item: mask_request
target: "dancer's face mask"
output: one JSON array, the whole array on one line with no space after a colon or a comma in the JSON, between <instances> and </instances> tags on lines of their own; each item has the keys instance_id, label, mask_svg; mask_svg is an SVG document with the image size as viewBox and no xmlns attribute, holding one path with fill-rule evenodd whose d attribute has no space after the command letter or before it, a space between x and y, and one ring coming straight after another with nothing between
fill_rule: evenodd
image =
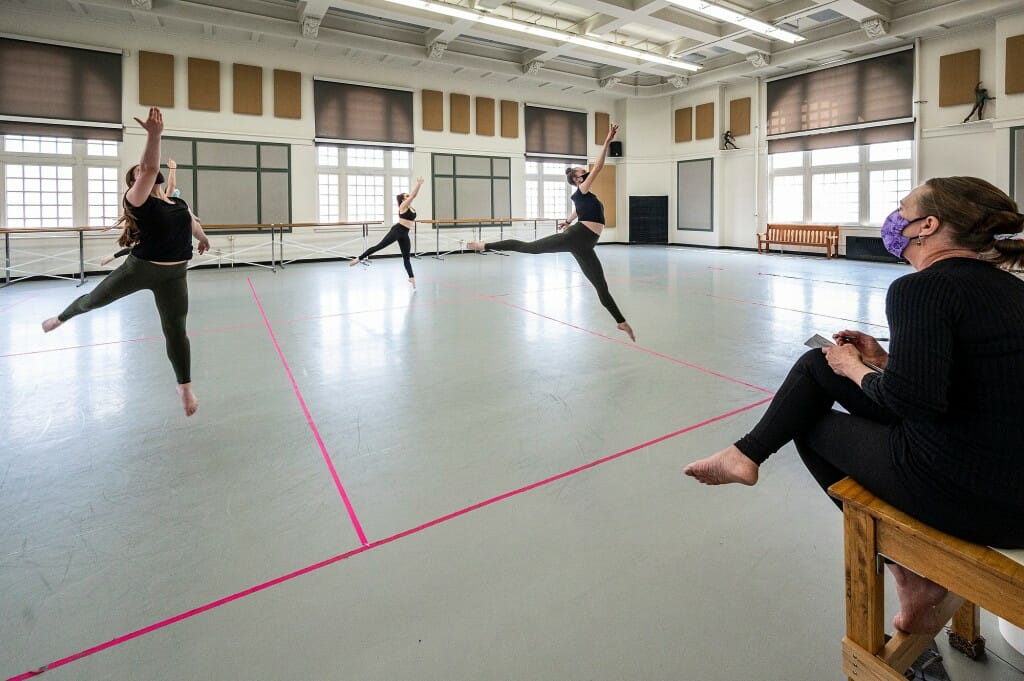
<instances>
[{"instance_id":1,"label":"dancer's face mask","mask_svg":"<svg viewBox=\"0 0 1024 681\"><path fill-rule=\"evenodd\" d=\"M886 219L881 229L881 236L886 250L899 259L911 241L911 238L903 235L903 231L912 223L925 219L929 216L923 216L909 221L905 219L900 215L899 210L894 210Z\"/></svg>"}]
</instances>

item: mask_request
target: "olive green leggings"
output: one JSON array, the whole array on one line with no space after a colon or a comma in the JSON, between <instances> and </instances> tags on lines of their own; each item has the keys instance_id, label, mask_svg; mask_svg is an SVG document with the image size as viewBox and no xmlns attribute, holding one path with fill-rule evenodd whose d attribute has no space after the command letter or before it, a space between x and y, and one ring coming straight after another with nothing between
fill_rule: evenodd
<instances>
[{"instance_id":1,"label":"olive green leggings","mask_svg":"<svg viewBox=\"0 0 1024 681\"><path fill-rule=\"evenodd\" d=\"M78 298L57 316L63 323L73 317L107 305L123 297L144 289L152 290L160 318L166 345L166 352L174 370L178 384L190 383L190 345L186 330L186 319L188 311L187 263L172 265L160 265L128 255L127 260L119 267L108 275L89 293Z\"/></svg>"}]
</instances>

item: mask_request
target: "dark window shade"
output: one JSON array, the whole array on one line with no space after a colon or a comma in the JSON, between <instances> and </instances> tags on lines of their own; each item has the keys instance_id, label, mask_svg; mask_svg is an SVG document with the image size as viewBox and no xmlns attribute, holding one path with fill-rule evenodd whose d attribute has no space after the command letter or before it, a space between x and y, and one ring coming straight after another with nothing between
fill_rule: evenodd
<instances>
[{"instance_id":1,"label":"dark window shade","mask_svg":"<svg viewBox=\"0 0 1024 681\"><path fill-rule=\"evenodd\" d=\"M51 128L37 123L3 122L3 131L7 134L53 135L95 139L122 139L122 58L120 54L10 39L0 37L0 115L55 119L62 121ZM97 128L70 125L66 122L104 123L119 126L115 128Z\"/></svg>"},{"instance_id":2,"label":"dark window shade","mask_svg":"<svg viewBox=\"0 0 1024 681\"><path fill-rule=\"evenodd\" d=\"M548 154L587 158L587 113L537 107L525 106L526 154Z\"/></svg>"},{"instance_id":3,"label":"dark window shade","mask_svg":"<svg viewBox=\"0 0 1024 681\"><path fill-rule=\"evenodd\" d=\"M912 140L914 136L914 123L904 123L847 130L843 131L777 139L768 141L768 153L772 154L788 152L852 146L859 146L878 143L908 140Z\"/></svg>"},{"instance_id":4,"label":"dark window shade","mask_svg":"<svg viewBox=\"0 0 1024 681\"><path fill-rule=\"evenodd\" d=\"M774 135L908 118L914 114L912 106L914 50L911 49L774 81L767 83L767 135Z\"/></svg>"},{"instance_id":5,"label":"dark window shade","mask_svg":"<svg viewBox=\"0 0 1024 681\"><path fill-rule=\"evenodd\" d=\"M315 80L314 87L315 134L317 138L409 145L413 143L413 93L409 91L372 87Z\"/></svg>"}]
</instances>

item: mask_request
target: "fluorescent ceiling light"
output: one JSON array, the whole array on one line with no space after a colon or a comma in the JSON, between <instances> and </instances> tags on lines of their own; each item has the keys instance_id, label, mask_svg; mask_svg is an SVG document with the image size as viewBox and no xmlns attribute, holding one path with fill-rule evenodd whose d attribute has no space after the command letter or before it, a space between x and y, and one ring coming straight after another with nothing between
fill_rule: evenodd
<instances>
[{"instance_id":1,"label":"fluorescent ceiling light","mask_svg":"<svg viewBox=\"0 0 1024 681\"><path fill-rule=\"evenodd\" d=\"M387 0L392 3L454 17L562 42L566 42L618 55L689 71L696 71L700 69L699 65L658 55L641 50L621 46L603 41L583 37L576 34L558 31L533 24L524 23L474 11L442 2L431 2L427 0Z\"/></svg>"},{"instance_id":2,"label":"fluorescent ceiling light","mask_svg":"<svg viewBox=\"0 0 1024 681\"><path fill-rule=\"evenodd\" d=\"M791 43L803 41L803 37L728 9L700 0L666 0L670 3L708 16L735 24L741 27L768 37Z\"/></svg>"}]
</instances>

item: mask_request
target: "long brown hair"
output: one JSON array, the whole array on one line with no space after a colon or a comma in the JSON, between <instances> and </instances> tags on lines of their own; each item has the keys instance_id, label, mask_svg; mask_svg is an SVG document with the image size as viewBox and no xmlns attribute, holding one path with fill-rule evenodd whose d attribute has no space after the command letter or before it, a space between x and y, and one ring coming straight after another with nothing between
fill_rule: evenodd
<instances>
[{"instance_id":1,"label":"long brown hair","mask_svg":"<svg viewBox=\"0 0 1024 681\"><path fill-rule=\"evenodd\" d=\"M920 196L920 205L923 214L936 216L952 229L954 242L957 246L977 252L984 259L1002 268L1019 269L1024 263L1024 240L1008 237L1024 231L1024 215L1019 214L1016 202L1000 189L980 178L965 176L933 178L924 183L929 190Z\"/></svg>"},{"instance_id":2,"label":"long brown hair","mask_svg":"<svg viewBox=\"0 0 1024 681\"><path fill-rule=\"evenodd\" d=\"M115 225L115 226L122 225L122 231L117 244L124 247L131 247L137 243L139 236L139 229L134 215L131 210L131 206L127 200L127 190L122 198L122 213ZM135 172L140 164L136 164L127 171L125 177L125 181L129 189L135 184Z\"/></svg>"}]
</instances>

